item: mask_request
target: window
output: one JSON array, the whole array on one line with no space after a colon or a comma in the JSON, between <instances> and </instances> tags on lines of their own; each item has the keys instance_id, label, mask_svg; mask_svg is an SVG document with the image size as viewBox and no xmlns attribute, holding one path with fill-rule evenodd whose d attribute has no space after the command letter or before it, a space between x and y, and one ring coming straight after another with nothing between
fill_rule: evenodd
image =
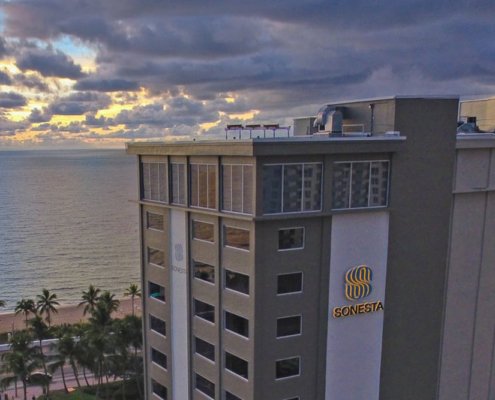
<instances>
[{"instance_id":1,"label":"window","mask_svg":"<svg viewBox=\"0 0 495 400\"><path fill-rule=\"evenodd\" d=\"M249 230L232 227L228 226L224 226L224 245L227 246L241 249L249 251L250 247L250 240L249 236L250 232Z\"/></svg>"},{"instance_id":2,"label":"window","mask_svg":"<svg viewBox=\"0 0 495 400\"><path fill-rule=\"evenodd\" d=\"M235 395L227 391L225 391L225 393L224 400L242 400L242 399Z\"/></svg>"},{"instance_id":3,"label":"window","mask_svg":"<svg viewBox=\"0 0 495 400\"><path fill-rule=\"evenodd\" d=\"M192 222L192 233L193 239L201 240L205 241L214 242L214 225L210 223L203 222L194 220Z\"/></svg>"},{"instance_id":4,"label":"window","mask_svg":"<svg viewBox=\"0 0 495 400\"><path fill-rule=\"evenodd\" d=\"M278 249L281 250L300 249L304 248L304 227L299 227L297 228L293 228L281 229L278 231L279 237L279 242Z\"/></svg>"},{"instance_id":5,"label":"window","mask_svg":"<svg viewBox=\"0 0 495 400\"><path fill-rule=\"evenodd\" d=\"M156 299L160 301L165 302L165 288L162 286L152 282L149 282L149 297L152 298Z\"/></svg>"},{"instance_id":6,"label":"window","mask_svg":"<svg viewBox=\"0 0 495 400\"><path fill-rule=\"evenodd\" d=\"M185 189L186 181L185 177L186 165L179 163L171 163L171 201L173 204L186 205L186 193Z\"/></svg>"},{"instance_id":7,"label":"window","mask_svg":"<svg viewBox=\"0 0 495 400\"><path fill-rule=\"evenodd\" d=\"M190 203L192 207L207 208L212 209L216 208L216 165L198 164L190 164L190 180L191 188L190 193L191 199Z\"/></svg>"},{"instance_id":8,"label":"window","mask_svg":"<svg viewBox=\"0 0 495 400\"><path fill-rule=\"evenodd\" d=\"M277 338L279 338L301 334L301 316L291 316L289 317L277 318Z\"/></svg>"},{"instance_id":9,"label":"window","mask_svg":"<svg viewBox=\"0 0 495 400\"><path fill-rule=\"evenodd\" d=\"M301 163L297 164L263 165L263 210L264 214L317 211L321 210L322 176L322 163Z\"/></svg>"},{"instance_id":10,"label":"window","mask_svg":"<svg viewBox=\"0 0 495 400\"><path fill-rule=\"evenodd\" d=\"M195 299L194 302L194 315L198 316L198 317L213 323L215 322L215 307L211 305Z\"/></svg>"},{"instance_id":11,"label":"window","mask_svg":"<svg viewBox=\"0 0 495 400\"><path fill-rule=\"evenodd\" d=\"M160 202L167 202L167 181L166 172L167 164L165 163L151 162L143 162L141 165L142 199Z\"/></svg>"},{"instance_id":12,"label":"window","mask_svg":"<svg viewBox=\"0 0 495 400\"><path fill-rule=\"evenodd\" d=\"M277 294L283 294L298 293L302 292L302 272L295 273L281 274L277 276Z\"/></svg>"},{"instance_id":13,"label":"window","mask_svg":"<svg viewBox=\"0 0 495 400\"><path fill-rule=\"evenodd\" d=\"M151 330L161 335L166 336L166 322L150 314L149 318L149 325Z\"/></svg>"},{"instance_id":14,"label":"window","mask_svg":"<svg viewBox=\"0 0 495 400\"><path fill-rule=\"evenodd\" d=\"M332 209L338 209L362 208L375 207L387 207L388 195L389 169L389 161L368 161L364 162L338 162L334 163L333 172L332 197Z\"/></svg>"},{"instance_id":15,"label":"window","mask_svg":"<svg viewBox=\"0 0 495 400\"><path fill-rule=\"evenodd\" d=\"M225 352L225 368L230 371L248 380L248 362L230 353Z\"/></svg>"},{"instance_id":16,"label":"window","mask_svg":"<svg viewBox=\"0 0 495 400\"><path fill-rule=\"evenodd\" d=\"M300 375L300 357L293 357L276 361L276 379L282 379Z\"/></svg>"},{"instance_id":17,"label":"window","mask_svg":"<svg viewBox=\"0 0 495 400\"><path fill-rule=\"evenodd\" d=\"M167 356L163 353L153 348L151 348L151 358L152 362L160 366L165 369L167 369Z\"/></svg>"},{"instance_id":18,"label":"window","mask_svg":"<svg viewBox=\"0 0 495 400\"><path fill-rule=\"evenodd\" d=\"M215 384L213 383L207 379L196 373L195 376L195 388L199 391L211 398L213 399L215 396Z\"/></svg>"},{"instance_id":19,"label":"window","mask_svg":"<svg viewBox=\"0 0 495 400\"><path fill-rule=\"evenodd\" d=\"M222 210L239 213L252 214L253 190L253 165L222 165L222 180L223 184L222 189Z\"/></svg>"},{"instance_id":20,"label":"window","mask_svg":"<svg viewBox=\"0 0 495 400\"><path fill-rule=\"evenodd\" d=\"M212 361L215 361L215 346L197 337L195 337L195 353L196 353Z\"/></svg>"},{"instance_id":21,"label":"window","mask_svg":"<svg viewBox=\"0 0 495 400\"><path fill-rule=\"evenodd\" d=\"M198 279L212 283L216 282L215 281L215 267L201 262L195 261L193 259L193 263L194 277Z\"/></svg>"},{"instance_id":22,"label":"window","mask_svg":"<svg viewBox=\"0 0 495 400\"><path fill-rule=\"evenodd\" d=\"M249 294L249 276L239 273L231 271L226 269L225 272L225 288L246 294Z\"/></svg>"},{"instance_id":23,"label":"window","mask_svg":"<svg viewBox=\"0 0 495 400\"><path fill-rule=\"evenodd\" d=\"M146 225L147 229L152 229L162 231L164 230L164 220L163 215L157 214L150 212L146 212Z\"/></svg>"},{"instance_id":24,"label":"window","mask_svg":"<svg viewBox=\"0 0 495 400\"><path fill-rule=\"evenodd\" d=\"M249 337L249 322L247 319L232 313L225 311L225 329L231 331L247 338Z\"/></svg>"},{"instance_id":25,"label":"window","mask_svg":"<svg viewBox=\"0 0 495 400\"><path fill-rule=\"evenodd\" d=\"M163 251L159 250L149 247L147 247L147 249L148 263L163 267L164 265L164 260L165 256Z\"/></svg>"},{"instance_id":26,"label":"window","mask_svg":"<svg viewBox=\"0 0 495 400\"><path fill-rule=\"evenodd\" d=\"M164 386L155 381L156 380L151 379L152 393L154 394L163 400L168 400L167 388Z\"/></svg>"}]
</instances>

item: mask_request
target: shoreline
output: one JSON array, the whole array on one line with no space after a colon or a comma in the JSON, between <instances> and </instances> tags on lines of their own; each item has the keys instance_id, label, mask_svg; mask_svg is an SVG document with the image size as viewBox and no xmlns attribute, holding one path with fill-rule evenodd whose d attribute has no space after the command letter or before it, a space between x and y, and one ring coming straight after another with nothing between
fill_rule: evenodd
<instances>
[{"instance_id":1,"label":"shoreline","mask_svg":"<svg viewBox=\"0 0 495 400\"><path fill-rule=\"evenodd\" d=\"M65 323L70 324L87 321L90 315L83 316L83 306L79 307L75 304L65 304L58 307L58 313L52 314L52 326L60 325ZM0 313L0 333L11 332L14 330L18 330L25 329L25 320L23 314L14 315L16 314L12 311L8 311ZM119 309L114 313L112 315L113 318L121 318L132 313L131 299L127 297L125 298L119 299L120 303ZM141 298L135 298L135 315L140 316L141 314ZM28 319L32 318L32 313L28 318Z\"/></svg>"}]
</instances>

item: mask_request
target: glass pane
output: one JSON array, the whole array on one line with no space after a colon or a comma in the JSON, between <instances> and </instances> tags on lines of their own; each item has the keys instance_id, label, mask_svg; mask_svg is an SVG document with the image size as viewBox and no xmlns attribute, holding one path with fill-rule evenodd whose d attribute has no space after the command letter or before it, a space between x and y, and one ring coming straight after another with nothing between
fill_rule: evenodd
<instances>
[{"instance_id":1,"label":"glass pane","mask_svg":"<svg viewBox=\"0 0 495 400\"><path fill-rule=\"evenodd\" d=\"M381 161L379 162L371 162L370 193L370 207L385 206L387 205L388 195L389 166L389 161Z\"/></svg>"},{"instance_id":2,"label":"glass pane","mask_svg":"<svg viewBox=\"0 0 495 400\"><path fill-rule=\"evenodd\" d=\"M195 337L195 352L200 355L212 361L215 361L215 346L197 337Z\"/></svg>"},{"instance_id":3,"label":"glass pane","mask_svg":"<svg viewBox=\"0 0 495 400\"><path fill-rule=\"evenodd\" d=\"M198 169L199 171L198 175L199 183L199 201L198 206L200 207L207 208L208 204L208 190L207 186L208 182L207 183L208 177L208 166L206 165L198 165Z\"/></svg>"},{"instance_id":4,"label":"glass pane","mask_svg":"<svg viewBox=\"0 0 495 400\"><path fill-rule=\"evenodd\" d=\"M368 207L369 175L370 171L370 162L356 162L352 163L351 198L351 208Z\"/></svg>"},{"instance_id":5,"label":"glass pane","mask_svg":"<svg viewBox=\"0 0 495 400\"><path fill-rule=\"evenodd\" d=\"M164 266L164 261L165 255L164 257L164 252L153 248L147 247L148 253L148 262L152 264L160 266Z\"/></svg>"},{"instance_id":6,"label":"glass pane","mask_svg":"<svg viewBox=\"0 0 495 400\"><path fill-rule=\"evenodd\" d=\"M179 184L178 199L177 204L186 204L186 182L185 184L186 178L185 180L186 174L186 168L185 164L179 164L178 167L178 180Z\"/></svg>"},{"instance_id":7,"label":"glass pane","mask_svg":"<svg viewBox=\"0 0 495 400\"><path fill-rule=\"evenodd\" d=\"M192 231L193 239L205 240L206 241L213 242L214 240L214 224L194 220L192 222Z\"/></svg>"},{"instance_id":8,"label":"glass pane","mask_svg":"<svg viewBox=\"0 0 495 400\"><path fill-rule=\"evenodd\" d=\"M215 270L214 266L207 264L195 261L193 261L194 277L198 279L213 283L215 282Z\"/></svg>"},{"instance_id":9,"label":"glass pane","mask_svg":"<svg viewBox=\"0 0 495 400\"><path fill-rule=\"evenodd\" d=\"M301 333L301 316L294 316L292 317L281 318L277 320L277 337L280 337L296 335Z\"/></svg>"},{"instance_id":10,"label":"glass pane","mask_svg":"<svg viewBox=\"0 0 495 400\"><path fill-rule=\"evenodd\" d=\"M284 274L278 276L278 280L277 293L280 294L296 293L302 291L302 273L298 273Z\"/></svg>"},{"instance_id":11,"label":"glass pane","mask_svg":"<svg viewBox=\"0 0 495 400\"><path fill-rule=\"evenodd\" d=\"M232 211L232 194L231 192L232 188L232 184L231 180L232 176L232 166L228 165L224 165L222 168L222 183L223 181L222 190L222 209L228 211Z\"/></svg>"},{"instance_id":12,"label":"glass pane","mask_svg":"<svg viewBox=\"0 0 495 400\"><path fill-rule=\"evenodd\" d=\"M160 285L157 284L152 282L149 282L148 287L149 293L149 297L152 298L165 302L165 288Z\"/></svg>"},{"instance_id":13,"label":"glass pane","mask_svg":"<svg viewBox=\"0 0 495 400\"><path fill-rule=\"evenodd\" d=\"M281 213L282 187L282 165L269 165L263 167L263 214Z\"/></svg>"},{"instance_id":14,"label":"glass pane","mask_svg":"<svg viewBox=\"0 0 495 400\"><path fill-rule=\"evenodd\" d=\"M152 392L160 398L164 400L168 400L167 388L152 379L151 382L152 388Z\"/></svg>"},{"instance_id":15,"label":"glass pane","mask_svg":"<svg viewBox=\"0 0 495 400\"><path fill-rule=\"evenodd\" d=\"M159 176L159 165L156 163L150 163L150 173L151 195L151 200L158 201L159 201L160 197L159 196L159 185L160 181Z\"/></svg>"},{"instance_id":16,"label":"glass pane","mask_svg":"<svg viewBox=\"0 0 495 400\"><path fill-rule=\"evenodd\" d=\"M248 379L248 362L230 353L225 352L225 368L230 371L247 379Z\"/></svg>"},{"instance_id":17,"label":"glass pane","mask_svg":"<svg viewBox=\"0 0 495 400\"><path fill-rule=\"evenodd\" d=\"M195 380L196 384L195 385L196 389L205 394L211 398L215 398L215 384L198 374L195 374Z\"/></svg>"},{"instance_id":18,"label":"glass pane","mask_svg":"<svg viewBox=\"0 0 495 400\"><path fill-rule=\"evenodd\" d=\"M243 204L242 206L243 198L243 180L242 165L233 165L232 168L232 211L240 213L244 212L243 211Z\"/></svg>"},{"instance_id":19,"label":"glass pane","mask_svg":"<svg viewBox=\"0 0 495 400\"><path fill-rule=\"evenodd\" d=\"M151 200L151 193L150 172L150 164L148 163L142 163L142 175L143 195L143 199Z\"/></svg>"},{"instance_id":20,"label":"glass pane","mask_svg":"<svg viewBox=\"0 0 495 400\"><path fill-rule=\"evenodd\" d=\"M253 210L253 166L243 166L243 212L247 214L252 214Z\"/></svg>"},{"instance_id":21,"label":"glass pane","mask_svg":"<svg viewBox=\"0 0 495 400\"><path fill-rule=\"evenodd\" d=\"M212 209L216 208L216 166L212 165L208 165L208 188L207 197L208 195L207 203L207 207Z\"/></svg>"},{"instance_id":22,"label":"glass pane","mask_svg":"<svg viewBox=\"0 0 495 400\"><path fill-rule=\"evenodd\" d=\"M292 249L299 249L304 247L304 228L292 228L288 229L283 229L279 230L279 250Z\"/></svg>"},{"instance_id":23,"label":"glass pane","mask_svg":"<svg viewBox=\"0 0 495 400\"><path fill-rule=\"evenodd\" d=\"M225 391L225 400L242 400L242 399L235 395L227 391Z\"/></svg>"},{"instance_id":24,"label":"glass pane","mask_svg":"<svg viewBox=\"0 0 495 400\"><path fill-rule=\"evenodd\" d=\"M149 229L153 229L163 231L164 229L164 220L163 215L147 212L146 215L146 227Z\"/></svg>"},{"instance_id":25,"label":"glass pane","mask_svg":"<svg viewBox=\"0 0 495 400\"><path fill-rule=\"evenodd\" d=\"M283 198L283 212L297 212L302 210L302 164L296 165L284 165L284 176L283 183L284 181Z\"/></svg>"},{"instance_id":26,"label":"glass pane","mask_svg":"<svg viewBox=\"0 0 495 400\"><path fill-rule=\"evenodd\" d=\"M231 313L226 311L225 314L225 328L240 335L245 337L249 337L249 321L245 318Z\"/></svg>"},{"instance_id":27,"label":"glass pane","mask_svg":"<svg viewBox=\"0 0 495 400\"><path fill-rule=\"evenodd\" d=\"M151 348L151 356L152 362L156 363L157 364L166 369L167 369L167 356L163 353L153 348Z\"/></svg>"},{"instance_id":28,"label":"glass pane","mask_svg":"<svg viewBox=\"0 0 495 400\"><path fill-rule=\"evenodd\" d=\"M191 183L190 192L190 200L191 206L199 207L199 195L198 184L199 182L198 165L191 164L190 167L190 179Z\"/></svg>"},{"instance_id":29,"label":"glass pane","mask_svg":"<svg viewBox=\"0 0 495 400\"><path fill-rule=\"evenodd\" d=\"M349 208L350 180L350 163L334 163L333 168L332 195L332 209L342 209Z\"/></svg>"},{"instance_id":30,"label":"glass pane","mask_svg":"<svg viewBox=\"0 0 495 400\"><path fill-rule=\"evenodd\" d=\"M168 201L167 200L167 177L166 170L167 164L163 163L159 163L158 165L159 171L159 201L164 202Z\"/></svg>"},{"instance_id":31,"label":"glass pane","mask_svg":"<svg viewBox=\"0 0 495 400\"><path fill-rule=\"evenodd\" d=\"M304 167L304 211L313 211L321 209L321 198L322 176L322 164L305 164Z\"/></svg>"},{"instance_id":32,"label":"glass pane","mask_svg":"<svg viewBox=\"0 0 495 400\"><path fill-rule=\"evenodd\" d=\"M214 306L211 305L198 300L194 300L194 314L199 317L213 323L215 322L215 310Z\"/></svg>"},{"instance_id":33,"label":"glass pane","mask_svg":"<svg viewBox=\"0 0 495 400\"><path fill-rule=\"evenodd\" d=\"M240 292L245 294L249 294L249 276L228 270L225 270L225 287L232 290Z\"/></svg>"},{"instance_id":34,"label":"glass pane","mask_svg":"<svg viewBox=\"0 0 495 400\"><path fill-rule=\"evenodd\" d=\"M248 230L236 228L232 227L224 226L224 245L227 246L238 248L246 250L249 250L250 246L250 240L249 236L250 232Z\"/></svg>"},{"instance_id":35,"label":"glass pane","mask_svg":"<svg viewBox=\"0 0 495 400\"><path fill-rule=\"evenodd\" d=\"M279 379L299 375L299 361L300 361L298 357L288 359L276 361L276 378Z\"/></svg>"},{"instance_id":36,"label":"glass pane","mask_svg":"<svg viewBox=\"0 0 495 400\"><path fill-rule=\"evenodd\" d=\"M150 329L164 336L166 336L166 325L165 321L151 315L149 321L150 325Z\"/></svg>"}]
</instances>

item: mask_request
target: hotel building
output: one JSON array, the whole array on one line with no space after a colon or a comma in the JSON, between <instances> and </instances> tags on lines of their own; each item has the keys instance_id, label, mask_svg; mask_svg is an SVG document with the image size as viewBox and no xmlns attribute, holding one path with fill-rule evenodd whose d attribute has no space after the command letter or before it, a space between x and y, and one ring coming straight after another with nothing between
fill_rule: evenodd
<instances>
[{"instance_id":1,"label":"hotel building","mask_svg":"<svg viewBox=\"0 0 495 400\"><path fill-rule=\"evenodd\" d=\"M277 126L231 126L226 140L127 144L127 153L139 156L139 206L141 230L145 379L148 400L329 400L466 399L493 400L495 393L494 342L495 276L495 134L456 134L458 98L395 97L333 104L323 107L316 117L296 119L293 137L276 137Z\"/></svg>"}]
</instances>

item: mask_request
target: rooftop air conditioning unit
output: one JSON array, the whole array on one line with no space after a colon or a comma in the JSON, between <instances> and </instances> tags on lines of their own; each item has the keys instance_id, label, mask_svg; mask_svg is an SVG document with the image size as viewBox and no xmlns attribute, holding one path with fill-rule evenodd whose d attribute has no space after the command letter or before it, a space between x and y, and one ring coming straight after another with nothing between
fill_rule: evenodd
<instances>
[{"instance_id":1,"label":"rooftop air conditioning unit","mask_svg":"<svg viewBox=\"0 0 495 400\"><path fill-rule=\"evenodd\" d=\"M343 115L342 111L340 108L328 105L326 105L319 110L313 125L317 130L315 133L318 134L323 134L342 133Z\"/></svg>"}]
</instances>

